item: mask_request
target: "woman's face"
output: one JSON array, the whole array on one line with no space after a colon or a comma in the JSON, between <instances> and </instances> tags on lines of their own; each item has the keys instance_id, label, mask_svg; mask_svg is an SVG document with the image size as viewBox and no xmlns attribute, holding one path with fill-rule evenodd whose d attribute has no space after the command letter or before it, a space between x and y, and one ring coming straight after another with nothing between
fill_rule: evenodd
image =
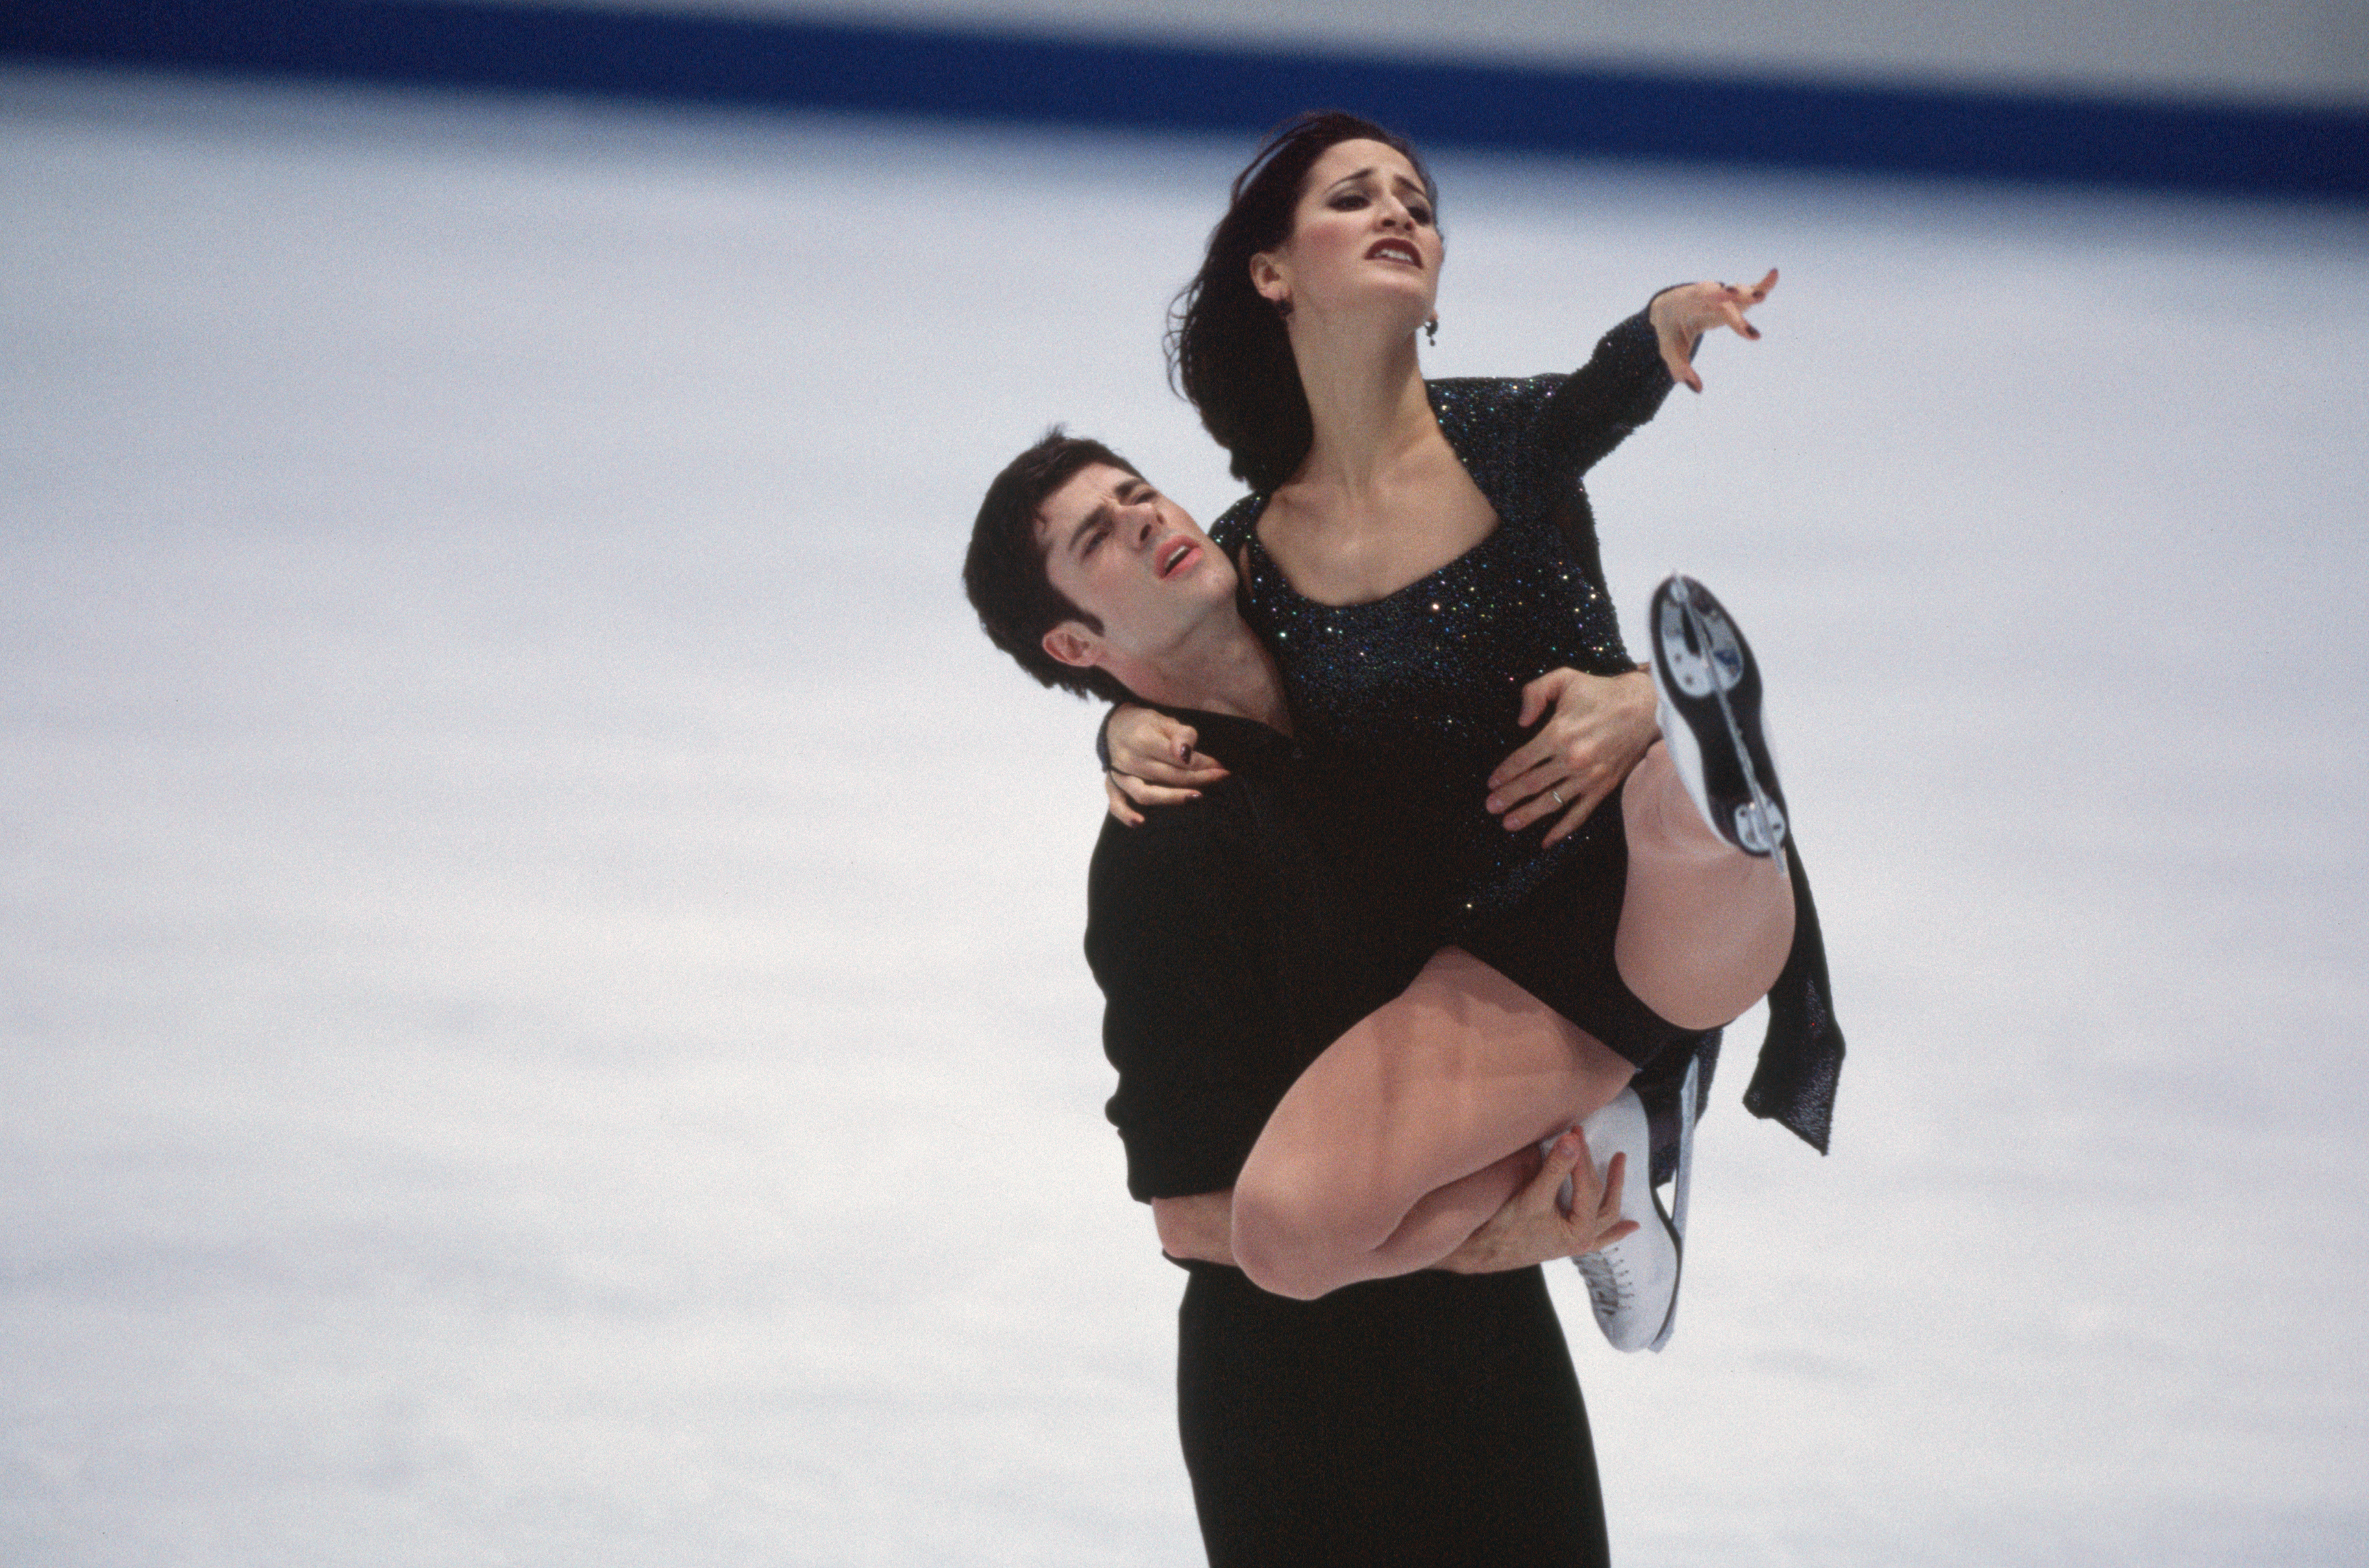
<instances>
[{"instance_id":1,"label":"woman's face","mask_svg":"<svg viewBox=\"0 0 2369 1568\"><path fill-rule=\"evenodd\" d=\"M1406 156L1380 142L1352 139L1329 147L1310 169L1296 206L1293 234L1283 246L1253 258L1253 283L1269 301L1289 300L1294 312L1308 308L1321 315L1379 308L1408 315L1409 332L1433 311L1444 246L1421 177Z\"/></svg>"}]
</instances>

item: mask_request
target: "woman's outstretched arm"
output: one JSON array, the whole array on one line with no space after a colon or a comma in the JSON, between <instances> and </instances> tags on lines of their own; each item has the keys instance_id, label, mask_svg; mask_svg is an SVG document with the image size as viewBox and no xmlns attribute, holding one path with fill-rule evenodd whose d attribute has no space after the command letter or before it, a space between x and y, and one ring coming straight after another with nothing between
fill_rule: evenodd
<instances>
[{"instance_id":1,"label":"woman's outstretched arm","mask_svg":"<svg viewBox=\"0 0 2369 1568\"><path fill-rule=\"evenodd\" d=\"M1648 317L1654 327L1661 353L1672 381L1700 394L1703 383L1692 365L1693 353L1704 333L1722 326L1753 341L1762 335L1746 318L1745 313L1764 301L1779 281L1779 272L1773 267L1757 285L1740 286L1719 282L1697 282L1662 291L1648 306Z\"/></svg>"},{"instance_id":2,"label":"woman's outstretched arm","mask_svg":"<svg viewBox=\"0 0 2369 1568\"><path fill-rule=\"evenodd\" d=\"M1703 334L1724 326L1753 340L1760 337L1745 314L1763 301L1778 281L1773 269L1759 283L1747 288L1715 282L1678 283L1655 294L1645 309L1621 322L1600 337L1586 362L1560 383L1539 408L1531 432L1535 451L1552 472L1574 477L1585 475L1636 429L1654 417L1675 384L1703 390L1692 361ZM1574 554L1597 577L1593 547Z\"/></svg>"}]
</instances>

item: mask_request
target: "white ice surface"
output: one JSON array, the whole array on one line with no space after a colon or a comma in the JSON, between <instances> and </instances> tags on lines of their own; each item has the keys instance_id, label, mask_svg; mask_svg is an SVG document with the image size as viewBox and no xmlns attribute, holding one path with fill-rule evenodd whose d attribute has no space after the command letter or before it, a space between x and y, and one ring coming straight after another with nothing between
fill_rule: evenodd
<instances>
[{"instance_id":1,"label":"white ice surface","mask_svg":"<svg viewBox=\"0 0 2369 1568\"><path fill-rule=\"evenodd\" d=\"M177 86L16 71L0 78L0 1562L89 1565L1191 1563L1198 1551L1172 1426L1173 1272L1123 1191L1080 934L1084 860L1098 820L1087 707L1036 690L978 637L956 584L963 531L986 476L1054 417L1104 435L1207 517L1233 491L1159 368L1156 336L1242 145ZM2359 1563L2369 1551L2368 658L2369 217L2339 211L1448 159L1442 373L1558 369L1662 282L1783 265L1761 345L1711 344L1706 380L1597 471L1609 574L1629 612L1672 565L1712 581L1761 652L1852 1047L1829 1160L1741 1113L1742 1040L1706 1123L1681 1330L1662 1356L1615 1356L1560 1276L1626 1565Z\"/></svg>"}]
</instances>

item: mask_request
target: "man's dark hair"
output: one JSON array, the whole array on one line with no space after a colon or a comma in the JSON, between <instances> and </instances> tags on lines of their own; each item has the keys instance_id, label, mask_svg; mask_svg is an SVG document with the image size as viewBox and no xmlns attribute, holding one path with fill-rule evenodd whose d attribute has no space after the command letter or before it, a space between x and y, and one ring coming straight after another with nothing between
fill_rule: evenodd
<instances>
[{"instance_id":1,"label":"man's dark hair","mask_svg":"<svg viewBox=\"0 0 2369 1568\"><path fill-rule=\"evenodd\" d=\"M990 484L975 521L963 573L967 594L989 638L1043 684L1116 702L1132 701L1132 693L1105 670L1070 666L1052 658L1041 646L1044 635L1066 620L1076 620L1099 634L1104 624L1054 587L1047 570L1047 549L1036 538L1042 504L1086 466L1102 463L1140 479L1134 465L1095 440L1069 436L1058 424L1004 467Z\"/></svg>"},{"instance_id":2,"label":"man's dark hair","mask_svg":"<svg viewBox=\"0 0 2369 1568\"><path fill-rule=\"evenodd\" d=\"M1306 456L1313 441L1312 418L1279 309L1257 292L1249 275L1253 257L1282 246L1293 233L1296 210L1310 171L1326 149L1345 141L1372 139L1407 157L1436 208L1436 187L1419 154L1408 140L1362 117L1333 109L1298 114L1273 132L1233 182L1229 208L1209 236L1201 269L1172 304L1167 342L1173 384L1196 406L1208 433L1230 453L1231 473L1263 494L1283 484Z\"/></svg>"}]
</instances>

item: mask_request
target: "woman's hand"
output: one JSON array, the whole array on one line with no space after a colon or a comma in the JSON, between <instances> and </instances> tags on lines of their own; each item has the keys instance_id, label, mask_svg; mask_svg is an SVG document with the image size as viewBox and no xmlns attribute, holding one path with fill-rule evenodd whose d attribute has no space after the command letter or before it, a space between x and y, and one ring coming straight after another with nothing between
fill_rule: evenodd
<instances>
[{"instance_id":1,"label":"woman's hand","mask_svg":"<svg viewBox=\"0 0 2369 1568\"><path fill-rule=\"evenodd\" d=\"M1614 790L1659 734L1651 677L1639 671L1612 677L1591 676L1567 668L1548 672L1525 686L1519 723L1527 728L1552 705L1554 716L1491 774L1487 810L1502 816L1508 831L1518 830L1555 811L1562 814L1542 842L1551 845L1571 833Z\"/></svg>"},{"instance_id":2,"label":"woman's hand","mask_svg":"<svg viewBox=\"0 0 2369 1568\"><path fill-rule=\"evenodd\" d=\"M1764 301L1778 281L1779 272L1772 268L1757 285L1746 288L1714 282L1699 282L1665 290L1649 305L1649 319L1656 329L1661 353L1673 381L1700 394L1703 383L1691 366L1691 356L1702 334L1723 325L1748 339L1757 340L1762 334L1745 318L1745 311Z\"/></svg>"},{"instance_id":3,"label":"woman's hand","mask_svg":"<svg viewBox=\"0 0 2369 1568\"><path fill-rule=\"evenodd\" d=\"M1131 703L1116 707L1104 731L1112 765L1104 779L1111 816L1129 826L1139 825L1143 819L1136 807L1173 804L1197 798L1198 788L1227 777L1227 770L1195 750L1198 737L1194 728L1166 715Z\"/></svg>"},{"instance_id":4,"label":"woman's hand","mask_svg":"<svg viewBox=\"0 0 2369 1568\"><path fill-rule=\"evenodd\" d=\"M1626 1153L1612 1156L1604 1181L1597 1181L1583 1133L1574 1126L1557 1139L1526 1185L1437 1266L1455 1273L1482 1274L1526 1267L1555 1258L1579 1256L1620 1240L1637 1230L1636 1222L1620 1219L1620 1199L1625 1178ZM1560 1190L1567 1179L1573 1187L1569 1210L1564 1209Z\"/></svg>"}]
</instances>

